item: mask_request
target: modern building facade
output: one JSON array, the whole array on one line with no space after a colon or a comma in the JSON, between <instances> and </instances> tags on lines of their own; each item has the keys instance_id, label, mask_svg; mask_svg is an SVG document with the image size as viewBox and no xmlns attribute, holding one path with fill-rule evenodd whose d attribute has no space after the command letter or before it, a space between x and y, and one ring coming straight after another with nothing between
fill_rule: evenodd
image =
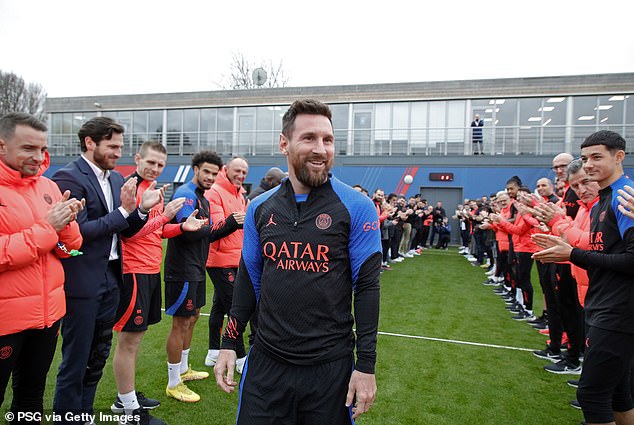
<instances>
[{"instance_id":1,"label":"modern building facade","mask_svg":"<svg viewBox=\"0 0 634 425\"><path fill-rule=\"evenodd\" d=\"M84 121L98 115L109 116L126 126L124 163L131 164L133 155L144 140L159 140L168 148L170 168L164 174L166 181L185 181L192 173L187 167L191 154L203 149L215 150L225 157L244 155L252 166L248 181L255 185L270 166L285 166L285 161L277 149L283 113L294 99L312 97L329 104L333 112L337 158L335 173L350 184L359 183L372 190L378 187L410 194L428 188L452 188L461 190L461 197L472 197L494 192L503 186L508 176L519 174L531 187L540 176L554 177L549 165L552 156L560 152L578 153L580 144L587 135L599 129L612 129L634 142L634 73L615 74L387 84L344 86L310 87L61 98L48 98L46 105L49 121L49 142L55 168L80 153L76 132ZM471 122L477 113L483 120L483 156L473 156ZM402 178L406 173L415 176L413 185L403 185ZM434 180L438 173L453 174L453 180Z\"/></svg>"}]
</instances>

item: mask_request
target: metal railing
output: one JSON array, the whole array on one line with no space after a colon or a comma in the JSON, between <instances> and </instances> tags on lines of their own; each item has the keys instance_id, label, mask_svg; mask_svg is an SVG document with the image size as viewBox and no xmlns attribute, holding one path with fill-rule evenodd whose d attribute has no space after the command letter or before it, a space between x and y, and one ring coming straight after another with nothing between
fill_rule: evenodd
<instances>
[{"instance_id":1,"label":"metal railing","mask_svg":"<svg viewBox=\"0 0 634 425\"><path fill-rule=\"evenodd\" d=\"M471 155L473 152L471 127L451 127L429 128L335 129L337 155L360 155L369 156L402 155L439 156L456 155ZM483 128L483 152L488 155L551 155L568 150L577 151L584 138L598 129L608 129L618 132L627 139L634 136L634 125L625 125L621 125L558 126L491 126ZM187 156L204 149L213 150L225 155L279 155L278 143L279 131L202 132L124 133L123 156L133 156L143 142L149 140L163 141L169 154ZM49 151L52 156L76 156L81 152L76 134L63 134L49 133Z\"/></svg>"}]
</instances>

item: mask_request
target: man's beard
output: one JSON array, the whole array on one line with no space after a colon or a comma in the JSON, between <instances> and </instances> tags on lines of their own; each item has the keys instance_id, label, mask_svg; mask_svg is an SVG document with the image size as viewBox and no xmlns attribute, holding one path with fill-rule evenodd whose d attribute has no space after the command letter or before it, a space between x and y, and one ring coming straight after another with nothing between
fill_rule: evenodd
<instances>
[{"instance_id":1,"label":"man's beard","mask_svg":"<svg viewBox=\"0 0 634 425\"><path fill-rule=\"evenodd\" d=\"M106 170L111 170L115 168L114 166L110 165L106 159L106 156L95 150L93 154L93 159L94 161L101 169Z\"/></svg>"},{"instance_id":2,"label":"man's beard","mask_svg":"<svg viewBox=\"0 0 634 425\"><path fill-rule=\"evenodd\" d=\"M326 163L326 165L322 171L316 173L309 170L305 162L301 162L293 160L291 164L295 170L295 174L299 182L308 187L318 187L325 183L328 177L329 172L331 167L331 164Z\"/></svg>"}]
</instances>

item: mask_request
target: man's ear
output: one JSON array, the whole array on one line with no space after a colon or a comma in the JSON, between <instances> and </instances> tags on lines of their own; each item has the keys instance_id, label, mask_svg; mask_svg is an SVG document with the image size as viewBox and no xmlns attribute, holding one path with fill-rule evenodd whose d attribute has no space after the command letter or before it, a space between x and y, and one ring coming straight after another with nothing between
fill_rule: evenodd
<instances>
[{"instance_id":1,"label":"man's ear","mask_svg":"<svg viewBox=\"0 0 634 425\"><path fill-rule=\"evenodd\" d=\"M289 142L285 135L284 134L280 134L279 144L279 148L281 153L286 156L288 155L288 146Z\"/></svg>"},{"instance_id":2,"label":"man's ear","mask_svg":"<svg viewBox=\"0 0 634 425\"><path fill-rule=\"evenodd\" d=\"M5 155L6 154L6 150L7 148L6 143L4 139L0 138L0 153L1 155Z\"/></svg>"},{"instance_id":3,"label":"man's ear","mask_svg":"<svg viewBox=\"0 0 634 425\"><path fill-rule=\"evenodd\" d=\"M88 151L92 151L97 145L94 141L90 136L86 136L84 140L85 145Z\"/></svg>"}]
</instances>

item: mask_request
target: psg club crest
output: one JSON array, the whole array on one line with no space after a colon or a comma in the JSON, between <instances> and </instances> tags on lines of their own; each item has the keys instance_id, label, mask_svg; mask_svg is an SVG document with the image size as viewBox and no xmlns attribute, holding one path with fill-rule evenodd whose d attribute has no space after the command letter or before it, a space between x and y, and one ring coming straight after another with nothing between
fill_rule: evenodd
<instances>
[{"instance_id":1,"label":"psg club crest","mask_svg":"<svg viewBox=\"0 0 634 425\"><path fill-rule=\"evenodd\" d=\"M134 324L138 326L141 326L139 325L143 324L143 317L139 315L134 318Z\"/></svg>"},{"instance_id":2,"label":"psg club crest","mask_svg":"<svg viewBox=\"0 0 634 425\"><path fill-rule=\"evenodd\" d=\"M325 213L321 213L316 219L315 223L317 228L324 230L328 229L331 225L332 224L332 220L331 216Z\"/></svg>"},{"instance_id":3,"label":"psg club crest","mask_svg":"<svg viewBox=\"0 0 634 425\"><path fill-rule=\"evenodd\" d=\"M603 211L602 213L601 211L599 218L599 222L603 222L605 218L606 212L607 211Z\"/></svg>"},{"instance_id":4,"label":"psg club crest","mask_svg":"<svg viewBox=\"0 0 634 425\"><path fill-rule=\"evenodd\" d=\"M11 346L5 346L1 348L0 349L0 360L3 360L9 358L12 354L12 352L13 350Z\"/></svg>"},{"instance_id":5,"label":"psg club crest","mask_svg":"<svg viewBox=\"0 0 634 425\"><path fill-rule=\"evenodd\" d=\"M51 205L53 201L52 200L51 196L47 193L48 194L44 194L43 199L44 197L45 202L47 202L47 204Z\"/></svg>"}]
</instances>

